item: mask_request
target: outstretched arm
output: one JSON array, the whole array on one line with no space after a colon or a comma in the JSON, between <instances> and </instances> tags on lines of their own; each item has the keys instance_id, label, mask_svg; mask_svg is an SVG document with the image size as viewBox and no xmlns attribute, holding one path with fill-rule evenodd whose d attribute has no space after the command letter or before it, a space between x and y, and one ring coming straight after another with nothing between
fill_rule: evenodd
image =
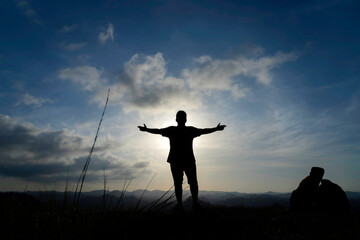
<instances>
[{"instance_id":1,"label":"outstretched arm","mask_svg":"<svg viewBox=\"0 0 360 240\"><path fill-rule=\"evenodd\" d=\"M225 130L223 129L227 126L225 125L220 125L220 123L216 126L218 127L213 128L209 128L201 129L201 134L207 134L212 133L216 131L220 131Z\"/></svg>"},{"instance_id":2,"label":"outstretched arm","mask_svg":"<svg viewBox=\"0 0 360 240\"><path fill-rule=\"evenodd\" d=\"M144 123L144 126L138 126L139 130L142 131L148 132L154 134L161 134L161 133L160 129L156 129L148 128L147 127Z\"/></svg>"}]
</instances>

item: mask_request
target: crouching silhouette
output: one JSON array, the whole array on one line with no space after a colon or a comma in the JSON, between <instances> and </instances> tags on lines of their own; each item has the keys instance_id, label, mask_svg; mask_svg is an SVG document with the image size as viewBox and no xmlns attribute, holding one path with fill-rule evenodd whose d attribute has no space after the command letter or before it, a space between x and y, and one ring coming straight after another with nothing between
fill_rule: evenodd
<instances>
[{"instance_id":1,"label":"crouching silhouette","mask_svg":"<svg viewBox=\"0 0 360 240\"><path fill-rule=\"evenodd\" d=\"M294 210L307 211L311 211L315 209L318 188L324 174L324 169L319 167L312 167L310 173L310 175L304 178L300 183L297 189L293 191L290 198L291 208Z\"/></svg>"},{"instance_id":2,"label":"crouching silhouette","mask_svg":"<svg viewBox=\"0 0 360 240\"><path fill-rule=\"evenodd\" d=\"M329 213L346 213L350 211L350 204L348 199L345 193L342 188L338 185L326 179L322 179L324 174L324 169L319 167L313 167L310 172L310 175L304 178L300 183L297 189L293 191L290 197L291 209L297 211L317 211ZM319 185L321 181L321 185Z\"/></svg>"},{"instance_id":3,"label":"crouching silhouette","mask_svg":"<svg viewBox=\"0 0 360 240\"><path fill-rule=\"evenodd\" d=\"M326 179L323 179L320 186L318 190L317 199L317 207L319 211L333 213L348 213L350 210L350 204L345 192L343 190L340 186Z\"/></svg>"}]
</instances>

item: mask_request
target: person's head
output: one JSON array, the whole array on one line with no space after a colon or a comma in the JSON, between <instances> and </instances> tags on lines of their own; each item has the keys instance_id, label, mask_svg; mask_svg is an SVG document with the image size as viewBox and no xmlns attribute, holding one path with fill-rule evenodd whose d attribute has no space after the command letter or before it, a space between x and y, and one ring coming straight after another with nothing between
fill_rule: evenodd
<instances>
[{"instance_id":1,"label":"person's head","mask_svg":"<svg viewBox=\"0 0 360 240\"><path fill-rule=\"evenodd\" d=\"M310 172L310 176L314 178L315 179L320 182L322 180L324 173L324 169L320 167L312 167Z\"/></svg>"},{"instance_id":2,"label":"person's head","mask_svg":"<svg viewBox=\"0 0 360 240\"><path fill-rule=\"evenodd\" d=\"M178 124L179 125L185 125L185 124L187 121L187 115L185 111L180 110L180 111L177 112L176 117L176 121Z\"/></svg>"}]
</instances>

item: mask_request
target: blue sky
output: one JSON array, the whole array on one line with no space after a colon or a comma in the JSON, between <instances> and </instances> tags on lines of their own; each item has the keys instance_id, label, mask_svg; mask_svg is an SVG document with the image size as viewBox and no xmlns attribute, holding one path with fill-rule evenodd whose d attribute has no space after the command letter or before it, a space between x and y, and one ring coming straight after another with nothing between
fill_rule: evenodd
<instances>
[{"instance_id":1,"label":"blue sky","mask_svg":"<svg viewBox=\"0 0 360 240\"><path fill-rule=\"evenodd\" d=\"M167 138L139 132L137 126L145 123L150 127L164 127L175 124L176 111L183 108L188 114L188 125L199 127L214 127L220 122L228 126L224 131L200 137L194 143L200 189L207 190L250 192L273 191L292 191L313 165L325 168L325 177L350 191L360 191L360 46L360 30L359 1L207 1L44 1L16 0L0 2L0 25L2 30L0 40L0 190L22 190L27 186L36 189L46 185L61 190L68 175L70 179L77 179L93 140L109 87L110 99L88 174L85 189L101 189L105 170L110 189L121 189L124 179L133 179L132 188L144 188L156 173L149 189L169 189L173 183L166 159L169 147Z\"/></svg>"}]
</instances>

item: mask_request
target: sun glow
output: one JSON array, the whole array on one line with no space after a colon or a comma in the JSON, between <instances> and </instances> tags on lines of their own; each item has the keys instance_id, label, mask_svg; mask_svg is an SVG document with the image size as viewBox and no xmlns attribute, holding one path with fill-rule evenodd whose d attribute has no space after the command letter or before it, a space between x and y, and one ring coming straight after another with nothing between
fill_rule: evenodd
<instances>
[{"instance_id":1,"label":"sun glow","mask_svg":"<svg viewBox=\"0 0 360 240\"><path fill-rule=\"evenodd\" d=\"M165 137L159 136L161 137L158 137L154 138L153 145L156 148L160 149L164 149L168 150L170 148L169 139Z\"/></svg>"}]
</instances>

